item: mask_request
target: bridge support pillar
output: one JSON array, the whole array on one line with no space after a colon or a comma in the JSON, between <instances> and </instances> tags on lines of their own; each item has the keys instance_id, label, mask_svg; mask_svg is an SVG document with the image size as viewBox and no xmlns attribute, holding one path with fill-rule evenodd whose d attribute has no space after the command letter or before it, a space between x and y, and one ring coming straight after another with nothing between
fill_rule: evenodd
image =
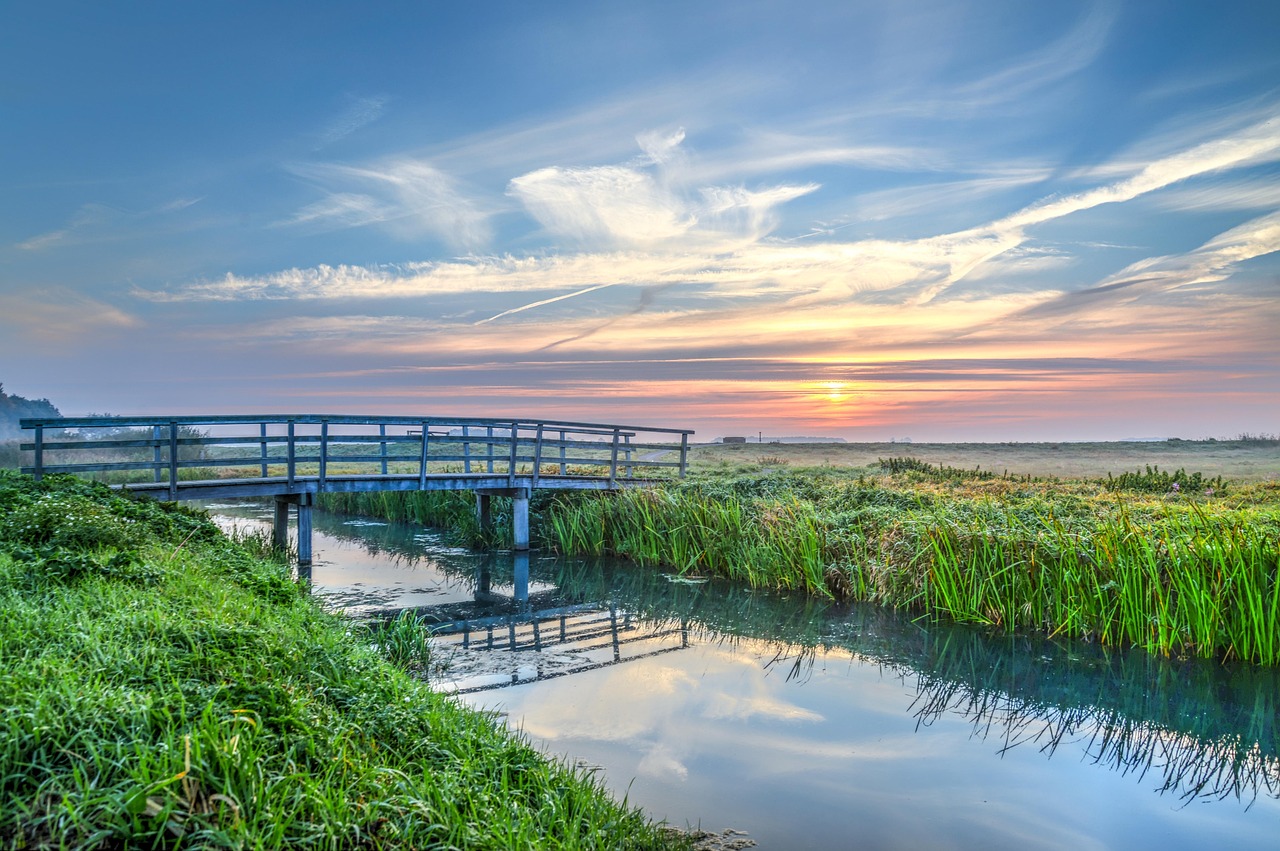
<instances>
[{"instance_id":1,"label":"bridge support pillar","mask_svg":"<svg viewBox=\"0 0 1280 851\"><path fill-rule=\"evenodd\" d=\"M300 567L312 565L312 513L314 498L312 494L301 494L298 501L297 560Z\"/></svg>"},{"instance_id":2,"label":"bridge support pillar","mask_svg":"<svg viewBox=\"0 0 1280 851\"><path fill-rule=\"evenodd\" d=\"M274 501L274 514L272 532L272 543L274 547L282 550L288 547L289 500L277 496Z\"/></svg>"},{"instance_id":3,"label":"bridge support pillar","mask_svg":"<svg viewBox=\"0 0 1280 851\"><path fill-rule=\"evenodd\" d=\"M282 494L275 497L272 537L273 545L283 548L288 544L289 505L297 505L297 559L299 567L309 567L312 562L312 512L314 504L314 494Z\"/></svg>"},{"instance_id":4,"label":"bridge support pillar","mask_svg":"<svg viewBox=\"0 0 1280 851\"><path fill-rule=\"evenodd\" d=\"M490 532L492 524L491 509L491 495L484 493L476 493L476 514L477 522L482 534L486 535Z\"/></svg>"},{"instance_id":5,"label":"bridge support pillar","mask_svg":"<svg viewBox=\"0 0 1280 851\"><path fill-rule=\"evenodd\" d=\"M476 491L477 518L482 528L487 528L491 521L490 498L494 496L506 496L512 499L513 548L517 551L527 551L530 547L529 522L529 510L530 488L514 487L516 488L490 488Z\"/></svg>"},{"instance_id":6,"label":"bridge support pillar","mask_svg":"<svg viewBox=\"0 0 1280 851\"><path fill-rule=\"evenodd\" d=\"M529 551L529 489L517 489L514 494L512 500L513 534L513 546L516 551ZM527 583L527 560L526 562L526 585Z\"/></svg>"}]
</instances>

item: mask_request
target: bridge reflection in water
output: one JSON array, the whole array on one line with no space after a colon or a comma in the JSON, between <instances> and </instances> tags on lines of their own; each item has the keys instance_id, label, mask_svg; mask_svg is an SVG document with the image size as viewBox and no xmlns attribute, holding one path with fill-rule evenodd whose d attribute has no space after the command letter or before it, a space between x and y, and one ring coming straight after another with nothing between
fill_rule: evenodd
<instances>
[{"instance_id":1,"label":"bridge reflection in water","mask_svg":"<svg viewBox=\"0 0 1280 851\"><path fill-rule=\"evenodd\" d=\"M666 654L689 647L689 621L685 618L674 624L653 624L607 601L551 606L560 590L529 594L529 553L513 553L512 595L493 592L492 572L493 558L483 559L475 573L475 604L498 613L459 618L458 604L448 604L416 610L434 633L433 656L449 660L447 670L433 683L439 690L462 694L554 678Z\"/></svg>"}]
</instances>

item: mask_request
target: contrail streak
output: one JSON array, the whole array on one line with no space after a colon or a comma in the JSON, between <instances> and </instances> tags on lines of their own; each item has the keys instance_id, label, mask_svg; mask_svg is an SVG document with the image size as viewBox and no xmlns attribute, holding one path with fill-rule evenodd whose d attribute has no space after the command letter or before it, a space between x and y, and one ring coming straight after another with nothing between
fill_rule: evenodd
<instances>
[{"instance_id":1,"label":"contrail streak","mask_svg":"<svg viewBox=\"0 0 1280 851\"><path fill-rule=\"evenodd\" d=\"M504 311L490 317L477 321L473 325L485 324L506 316L585 294L608 287L617 286L613 283L606 283L593 286L570 293L531 303Z\"/></svg>"}]
</instances>

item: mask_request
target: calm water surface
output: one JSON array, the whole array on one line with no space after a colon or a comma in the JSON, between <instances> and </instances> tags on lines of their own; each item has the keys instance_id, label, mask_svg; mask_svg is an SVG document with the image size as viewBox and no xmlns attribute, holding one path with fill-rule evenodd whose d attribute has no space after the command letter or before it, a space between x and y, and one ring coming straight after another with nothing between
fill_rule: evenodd
<instances>
[{"instance_id":1,"label":"calm water surface","mask_svg":"<svg viewBox=\"0 0 1280 851\"><path fill-rule=\"evenodd\" d=\"M1077 644L988 636L975 629L920 624L870 606L843 606L718 583L694 583L655 571L574 560L473 553L448 547L429 529L317 514L313 589L329 605L364 617L411 608L438 625L434 684L474 706L498 710L548 752L599 771L609 789L673 824L745 830L760 848L964 848L1129 849L1280 848L1280 679L1275 671L1175 662ZM257 525L270 517L265 507L212 505L223 524Z\"/></svg>"}]
</instances>

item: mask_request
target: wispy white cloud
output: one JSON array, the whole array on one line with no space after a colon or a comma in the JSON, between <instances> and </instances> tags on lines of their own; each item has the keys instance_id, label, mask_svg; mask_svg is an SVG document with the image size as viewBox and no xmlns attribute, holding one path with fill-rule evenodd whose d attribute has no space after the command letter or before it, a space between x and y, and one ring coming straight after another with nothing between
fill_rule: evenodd
<instances>
[{"instance_id":1,"label":"wispy white cloud","mask_svg":"<svg viewBox=\"0 0 1280 851\"><path fill-rule=\"evenodd\" d=\"M880 220L941 210L966 209L969 204L1005 192L1043 182L1052 175L1048 168L1026 168L1009 174L933 183L862 193L854 199L857 218L861 220Z\"/></svg>"},{"instance_id":2,"label":"wispy white cloud","mask_svg":"<svg viewBox=\"0 0 1280 851\"><path fill-rule=\"evenodd\" d=\"M66 244L77 240L110 221L119 218L123 213L105 205L90 203L81 206L64 227L33 236L21 242L17 243L16 247L25 251L39 251Z\"/></svg>"},{"instance_id":3,"label":"wispy white cloud","mask_svg":"<svg viewBox=\"0 0 1280 851\"><path fill-rule=\"evenodd\" d=\"M638 134L643 146L665 135L679 135L674 131L656 131L652 128L684 127L692 132L733 119L741 104L780 88L780 80L764 71L738 68L709 71L646 84L564 112L512 122L421 149L414 155L429 160L445 170L470 178L480 175L499 175L501 180L556 164L617 162L632 157Z\"/></svg>"},{"instance_id":4,"label":"wispy white cloud","mask_svg":"<svg viewBox=\"0 0 1280 851\"><path fill-rule=\"evenodd\" d=\"M204 200L204 196L195 198L178 198L162 205L158 208L157 212L162 214L178 212L184 210L197 204Z\"/></svg>"},{"instance_id":5,"label":"wispy white cloud","mask_svg":"<svg viewBox=\"0 0 1280 851\"><path fill-rule=\"evenodd\" d=\"M413 159L393 159L362 166L331 164L296 164L290 167L294 173L317 183L328 193L325 197L304 207L292 216L276 223L280 228L301 226L336 229L378 224L404 240L417 240L430 235L454 248L469 249L482 246L490 240L489 213L460 189L458 181L427 162ZM354 186L365 191L349 191Z\"/></svg>"},{"instance_id":6,"label":"wispy white cloud","mask_svg":"<svg viewBox=\"0 0 1280 851\"><path fill-rule=\"evenodd\" d=\"M63 227L27 238L13 246L23 251L37 252L92 241L102 241L136 236L154 227L163 226L166 219L200 203L203 197L172 199L153 208L131 211L99 203L87 203L80 206Z\"/></svg>"},{"instance_id":7,"label":"wispy white cloud","mask_svg":"<svg viewBox=\"0 0 1280 851\"><path fill-rule=\"evenodd\" d=\"M971 108L1022 99L1029 94L1077 73L1092 63L1104 47L1115 18L1115 11L1102 2L1097 4L1066 34L1013 64L973 82L957 87L954 93L954 103Z\"/></svg>"},{"instance_id":8,"label":"wispy white cloud","mask_svg":"<svg viewBox=\"0 0 1280 851\"><path fill-rule=\"evenodd\" d=\"M317 147L327 146L344 138L379 119L384 113L391 98L386 95L369 96L350 98L346 108L329 123L320 133Z\"/></svg>"},{"instance_id":9,"label":"wispy white cloud","mask_svg":"<svg viewBox=\"0 0 1280 851\"><path fill-rule=\"evenodd\" d=\"M1271 117L1232 135L1207 142L1149 163L1132 177L1088 190L1034 204L984 226L951 236L948 241L956 245L986 245L990 249L985 257L976 257L969 265L953 266L951 273L923 292L922 299L935 298L981 263L1023 243L1028 228L1106 204L1122 203L1194 177L1249 166L1280 159L1280 118Z\"/></svg>"},{"instance_id":10,"label":"wispy white cloud","mask_svg":"<svg viewBox=\"0 0 1280 851\"><path fill-rule=\"evenodd\" d=\"M56 287L39 290L12 294L0 294L0 328L5 328L5 334L18 338L42 342L95 339L104 333L114 333L143 326L141 317L97 299L63 288Z\"/></svg>"},{"instance_id":11,"label":"wispy white cloud","mask_svg":"<svg viewBox=\"0 0 1280 851\"><path fill-rule=\"evenodd\" d=\"M954 164L949 157L938 151L919 146L880 144L848 145L826 138L773 133L754 133L739 143L702 159L689 167L690 177L709 182L756 177L760 175L793 172L825 166L847 166L879 171L939 171Z\"/></svg>"},{"instance_id":12,"label":"wispy white cloud","mask_svg":"<svg viewBox=\"0 0 1280 851\"><path fill-rule=\"evenodd\" d=\"M1273 94L1267 97L1251 99L1241 102L1218 104L1211 107L1180 113L1148 129L1146 133L1102 162L1069 167L1062 172L1063 180L1085 183L1119 180L1135 176L1153 163L1160 162L1200 147L1251 133L1280 116L1280 100Z\"/></svg>"},{"instance_id":13,"label":"wispy white cloud","mask_svg":"<svg viewBox=\"0 0 1280 851\"><path fill-rule=\"evenodd\" d=\"M1280 251L1280 210L1251 220L1220 234L1194 250L1184 254L1148 258L1130 265L1092 287L1068 293L1030 309L1027 314L1073 313L1135 302L1159 294L1168 297L1196 299L1206 296L1216 297L1220 294L1205 286L1227 280L1242 262Z\"/></svg>"},{"instance_id":14,"label":"wispy white cloud","mask_svg":"<svg viewBox=\"0 0 1280 851\"><path fill-rule=\"evenodd\" d=\"M633 168L610 166L593 168L546 168L515 178L510 185L511 194L519 199L532 216L552 234L588 244L627 245L646 245L684 235L697 221L685 213L679 200L659 186L651 176Z\"/></svg>"},{"instance_id":15,"label":"wispy white cloud","mask_svg":"<svg viewBox=\"0 0 1280 851\"><path fill-rule=\"evenodd\" d=\"M681 144L685 137L683 129L668 134L641 134L637 140L644 154L630 163L586 168L547 167L511 180L509 191L550 234L591 246L661 246L667 253L687 245L761 239L775 227L774 208L820 188L815 184L748 190L742 186L692 185L688 171L670 164L685 165Z\"/></svg>"},{"instance_id":16,"label":"wispy white cloud","mask_svg":"<svg viewBox=\"0 0 1280 851\"><path fill-rule=\"evenodd\" d=\"M1208 185L1190 185L1169 189L1159 194L1153 201L1156 206L1164 210L1183 212L1209 211L1214 212L1280 209L1280 182L1243 178L1215 182Z\"/></svg>"},{"instance_id":17,"label":"wispy white cloud","mask_svg":"<svg viewBox=\"0 0 1280 851\"><path fill-rule=\"evenodd\" d=\"M553 169L516 179L511 189L555 234L592 243L585 250L528 256L472 257L448 262L407 264L391 267L322 266L249 277L236 275L137 295L154 301L370 298L440 298L457 294L494 306L484 322L499 326L531 311L566 308L569 299L592 299L607 286L678 287L663 294L664 302L679 296L682 311L694 311L701 319L758 302L757 315L767 315L783 334L795 331L782 317L826 310L850 327L860 327L861 318L833 310L847 304L866 314L871 305L920 305L938 299L958 282L970 278L974 286L948 298L971 299L1010 289L1010 278L1022 280L1014 289L1031 289L1035 274L1072 263L1071 245L1037 246L1032 235L1036 226L1103 205L1127 202L1198 175L1217 174L1280 157L1280 133L1274 118L1150 163L1135 175L1066 196L1050 198L973 228L912 240L885 239L784 241L769 238L774 210L817 186L781 186L753 191L737 187L702 187L696 197L665 180L660 166L680 150L676 133L646 143L644 160L590 169ZM1248 228L1190 253L1187 262L1208 276L1237 252L1260 251L1272 237L1262 218ZM599 313L579 327L567 327L562 313L559 327L546 329L552 340L579 339L603 321ZM605 311L640 322L615 300ZM1007 178L1013 182L1035 178L1035 172ZM1057 298L1057 292L1045 292L1036 301ZM348 205L362 213L362 201ZM1026 308L1007 302L1007 310ZM1171 269L1177 258L1163 259Z\"/></svg>"},{"instance_id":18,"label":"wispy white cloud","mask_svg":"<svg viewBox=\"0 0 1280 851\"><path fill-rule=\"evenodd\" d=\"M289 219L276 223L276 227L313 224L317 223L331 228L356 227L383 222L393 215L392 209L375 198L367 194L338 192L304 207Z\"/></svg>"},{"instance_id":19,"label":"wispy white cloud","mask_svg":"<svg viewBox=\"0 0 1280 851\"><path fill-rule=\"evenodd\" d=\"M1254 165L1280 159L1280 117L1271 117L1233 135L1213 140L1146 164L1135 176L1115 183L1034 205L992 224L994 230L1019 228L1041 223L1104 204L1123 202L1199 175Z\"/></svg>"}]
</instances>

